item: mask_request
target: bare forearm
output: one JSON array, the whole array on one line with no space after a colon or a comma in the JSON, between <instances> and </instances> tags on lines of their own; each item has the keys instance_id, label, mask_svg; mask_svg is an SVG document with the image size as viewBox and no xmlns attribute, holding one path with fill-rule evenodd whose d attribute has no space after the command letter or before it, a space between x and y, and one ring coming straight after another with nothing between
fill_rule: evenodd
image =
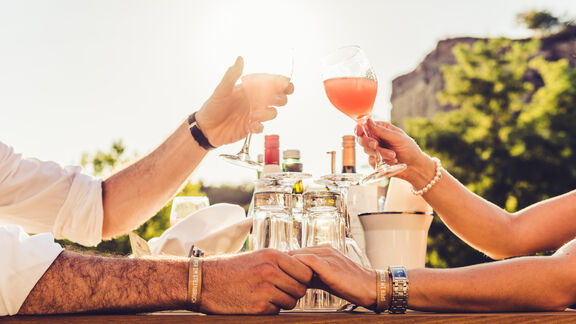
<instances>
[{"instance_id":1,"label":"bare forearm","mask_svg":"<svg viewBox=\"0 0 576 324\"><path fill-rule=\"evenodd\" d=\"M576 211L576 190L571 192L539 203L512 214L468 190L457 180L443 169L441 179L423 196L439 215L447 226L462 239L472 246L494 258L499 259L514 256L532 254L536 252L555 250L573 238L573 234L576 230L576 224L572 222L566 222ZM426 156L416 168L422 172L412 172L412 178L408 180L417 188L423 187L434 175L434 167Z\"/></svg>"},{"instance_id":2,"label":"bare forearm","mask_svg":"<svg viewBox=\"0 0 576 324\"><path fill-rule=\"evenodd\" d=\"M123 234L135 228L152 216L169 200L175 195L181 186L201 161L207 152L196 143L190 134L187 123L183 123L167 140L151 153L134 164L106 179L103 184L103 198L104 210L103 237L108 238Z\"/></svg>"},{"instance_id":3,"label":"bare forearm","mask_svg":"<svg viewBox=\"0 0 576 324\"><path fill-rule=\"evenodd\" d=\"M442 178L435 185L424 197L451 230L470 245L496 259L509 256L515 255L515 246L513 241L516 229L513 224L514 219L511 214L490 202L471 192L447 172L443 170Z\"/></svg>"},{"instance_id":4,"label":"bare forearm","mask_svg":"<svg viewBox=\"0 0 576 324\"><path fill-rule=\"evenodd\" d=\"M479 312L520 311L561 311L575 302L573 289L575 282L575 276L569 273L572 272L563 259L558 257L525 257L512 260L500 261L492 263L454 269L415 269L409 271L410 284L409 301L409 308L424 311L464 311Z\"/></svg>"},{"instance_id":5,"label":"bare forearm","mask_svg":"<svg viewBox=\"0 0 576 324\"><path fill-rule=\"evenodd\" d=\"M65 251L58 257L29 294L18 314L45 314L91 312L95 311L104 312L137 312L170 309L185 309L186 290L188 263L185 259L176 260L130 259L92 257Z\"/></svg>"}]
</instances>

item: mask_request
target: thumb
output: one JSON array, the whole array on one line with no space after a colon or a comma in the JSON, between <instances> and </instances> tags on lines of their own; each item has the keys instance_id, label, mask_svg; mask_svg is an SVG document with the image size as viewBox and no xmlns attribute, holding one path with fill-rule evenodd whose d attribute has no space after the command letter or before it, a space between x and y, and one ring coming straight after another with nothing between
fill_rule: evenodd
<instances>
[{"instance_id":1,"label":"thumb","mask_svg":"<svg viewBox=\"0 0 576 324\"><path fill-rule=\"evenodd\" d=\"M231 93L237 81L242 74L244 63L243 58L239 56L236 60L233 66L229 67L224 76L219 84L216 88L214 92L214 96L223 96L227 95Z\"/></svg>"}]
</instances>

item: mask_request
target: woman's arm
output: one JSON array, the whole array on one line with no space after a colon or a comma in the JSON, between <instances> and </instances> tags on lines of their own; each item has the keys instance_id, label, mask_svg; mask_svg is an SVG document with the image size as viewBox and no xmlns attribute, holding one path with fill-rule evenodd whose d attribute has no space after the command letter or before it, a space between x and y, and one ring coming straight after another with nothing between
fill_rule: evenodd
<instances>
[{"instance_id":1,"label":"woman's arm","mask_svg":"<svg viewBox=\"0 0 576 324\"><path fill-rule=\"evenodd\" d=\"M442 177L423 197L433 208L451 230L470 245L496 259L556 249L573 238L576 231L576 222L567 222L569 218L576 215L576 191L544 201L512 214L471 192L445 170L442 170ZM400 129L387 123L379 122L368 122L369 131L387 144L390 148L382 148L377 141L364 135L361 129L357 129L361 144L374 162L375 149L379 150L386 161L393 164L399 162L408 164L407 170L396 176L410 182L417 190L426 186L435 175L435 165L429 156L422 152L416 143Z\"/></svg>"},{"instance_id":2,"label":"woman's arm","mask_svg":"<svg viewBox=\"0 0 576 324\"><path fill-rule=\"evenodd\" d=\"M534 257L525 257L453 269L416 269L408 270L409 287L408 296L408 308L421 311L482 312L517 311L561 311L576 302L576 246L575 239L552 256ZM366 307L373 307L376 302L376 275L374 270L361 267L331 247L313 247L292 252L298 259L309 266L315 273L318 280L314 284L354 303Z\"/></svg>"}]
</instances>

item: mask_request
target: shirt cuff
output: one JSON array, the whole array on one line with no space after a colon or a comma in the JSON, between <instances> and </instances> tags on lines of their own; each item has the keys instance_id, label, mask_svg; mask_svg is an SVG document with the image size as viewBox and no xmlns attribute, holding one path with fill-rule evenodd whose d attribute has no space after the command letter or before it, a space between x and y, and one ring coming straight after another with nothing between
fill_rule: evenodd
<instances>
[{"instance_id":1,"label":"shirt cuff","mask_svg":"<svg viewBox=\"0 0 576 324\"><path fill-rule=\"evenodd\" d=\"M53 229L54 236L59 239L65 238L86 246L96 246L102 239L103 213L102 188L102 181L81 173L79 168L73 167L71 171L76 172L67 197L60 210L56 218Z\"/></svg>"},{"instance_id":2,"label":"shirt cuff","mask_svg":"<svg viewBox=\"0 0 576 324\"><path fill-rule=\"evenodd\" d=\"M63 249L59 244L55 243L52 235L47 233L30 236L19 226L13 225L0 226L0 276L0 316L7 315L13 315L17 313L30 292L62 251Z\"/></svg>"}]
</instances>

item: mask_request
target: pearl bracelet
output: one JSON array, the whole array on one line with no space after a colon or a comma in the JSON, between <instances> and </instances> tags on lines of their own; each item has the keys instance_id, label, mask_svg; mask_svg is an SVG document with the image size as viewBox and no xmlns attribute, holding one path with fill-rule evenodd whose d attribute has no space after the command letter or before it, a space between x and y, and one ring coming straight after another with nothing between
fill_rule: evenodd
<instances>
[{"instance_id":1,"label":"pearl bracelet","mask_svg":"<svg viewBox=\"0 0 576 324\"><path fill-rule=\"evenodd\" d=\"M435 163L436 169L435 175L433 179L425 186L421 189L419 190L415 190L414 187L411 187L412 193L415 195L422 195L431 189L432 186L439 181L442 175L441 171L442 169L441 163L439 159L433 156L432 161Z\"/></svg>"}]
</instances>

